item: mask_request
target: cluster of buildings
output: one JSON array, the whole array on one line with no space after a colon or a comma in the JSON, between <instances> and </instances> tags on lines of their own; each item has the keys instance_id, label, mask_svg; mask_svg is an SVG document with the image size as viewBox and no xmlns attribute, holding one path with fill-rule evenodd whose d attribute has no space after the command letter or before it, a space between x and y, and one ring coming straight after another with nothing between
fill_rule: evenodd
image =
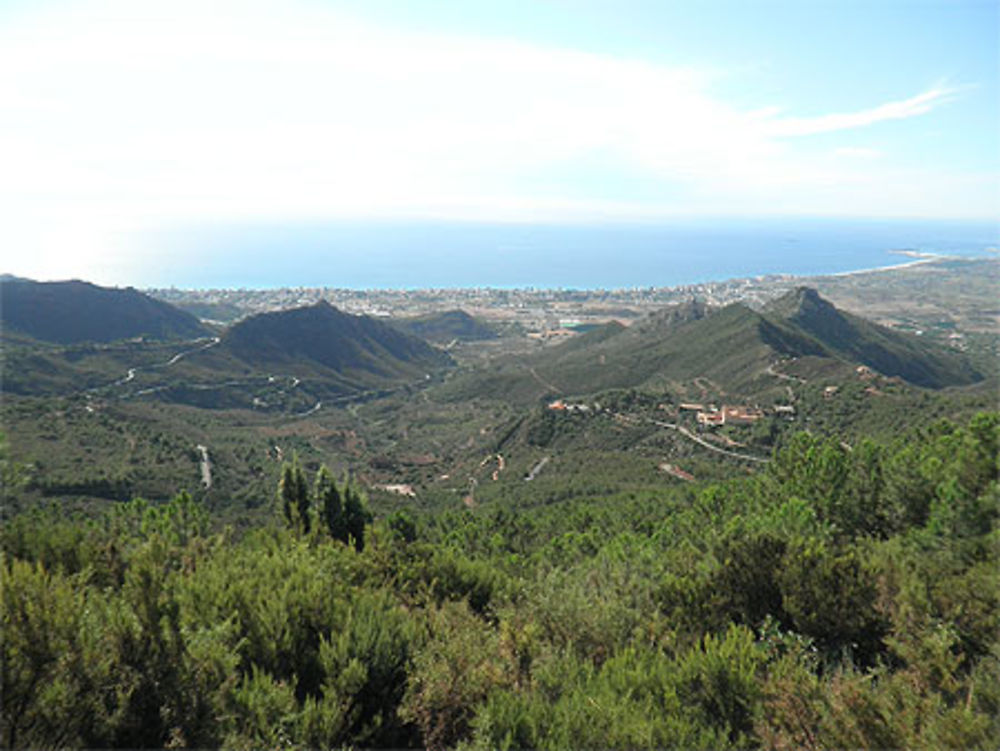
<instances>
[{"instance_id":1,"label":"cluster of buildings","mask_svg":"<svg viewBox=\"0 0 1000 751\"><path fill-rule=\"evenodd\" d=\"M568 403L561 399L557 399L547 405L549 410L560 412L575 413L588 413L592 411L592 407L584 403ZM593 409L600 410L599 405L595 405Z\"/></svg>"},{"instance_id":2,"label":"cluster of buildings","mask_svg":"<svg viewBox=\"0 0 1000 751\"><path fill-rule=\"evenodd\" d=\"M765 411L759 407L742 405L724 405L720 408L713 405L705 405L701 403L681 403L678 408L682 412L694 412L698 425L705 427L720 427L726 425L747 425L752 424L765 416ZM776 405L773 410L774 414L790 418L795 416L795 407L791 405Z\"/></svg>"},{"instance_id":3,"label":"cluster of buildings","mask_svg":"<svg viewBox=\"0 0 1000 751\"><path fill-rule=\"evenodd\" d=\"M716 427L728 424L744 425L751 424L764 416L763 410L755 407L724 405L721 409L697 411L696 417L698 424L707 427Z\"/></svg>"},{"instance_id":4,"label":"cluster of buildings","mask_svg":"<svg viewBox=\"0 0 1000 751\"><path fill-rule=\"evenodd\" d=\"M705 427L719 427L725 425L749 425L766 416L765 410L757 406L739 405L724 405L718 408L715 404L691 403L682 403L677 406L680 413L694 412L697 423ZM571 414L584 414L601 411L601 404L572 403L561 398L547 403L547 410ZM790 404L781 404L773 406L771 413L790 419L796 416L796 408ZM673 411L667 404L659 404L658 409L666 411Z\"/></svg>"}]
</instances>

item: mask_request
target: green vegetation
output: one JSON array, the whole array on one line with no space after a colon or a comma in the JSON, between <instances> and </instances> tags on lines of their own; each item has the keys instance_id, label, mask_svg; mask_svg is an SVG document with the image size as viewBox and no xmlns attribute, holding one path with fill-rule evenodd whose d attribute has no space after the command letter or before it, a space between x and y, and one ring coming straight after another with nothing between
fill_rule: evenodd
<instances>
[{"instance_id":1,"label":"green vegetation","mask_svg":"<svg viewBox=\"0 0 1000 751\"><path fill-rule=\"evenodd\" d=\"M462 310L452 310L434 314L398 319L392 322L396 327L422 339L444 345L457 341L477 341L497 338L497 332L484 322L475 318Z\"/></svg>"},{"instance_id":2,"label":"green vegetation","mask_svg":"<svg viewBox=\"0 0 1000 751\"><path fill-rule=\"evenodd\" d=\"M138 337L150 337L156 339L191 339L211 333L194 316L130 288L126 289L105 288L79 281L41 283L28 280L0 281L0 308L5 329L40 340L65 344L81 342L105 342Z\"/></svg>"},{"instance_id":3,"label":"green vegetation","mask_svg":"<svg viewBox=\"0 0 1000 751\"><path fill-rule=\"evenodd\" d=\"M809 291L798 289L763 310L687 301L624 325L607 323L553 345L526 336L515 319L480 341L475 319L448 314L413 320L446 343L456 359L380 320L342 313L326 304L249 317L213 339L56 344L5 330L0 442L2 699L0 742L6 747L182 747L677 748L985 747L1000 734L1000 493L996 375L982 379L955 348L950 351L841 312ZM579 304L586 294L558 294L552 304Z\"/></svg>"},{"instance_id":4,"label":"green vegetation","mask_svg":"<svg viewBox=\"0 0 1000 751\"><path fill-rule=\"evenodd\" d=\"M447 398L466 399L479 393L498 393L516 404L563 395L581 395L614 388L661 389L677 382L701 379L716 383L717 391L769 398L780 390L770 369L781 360L798 359L813 363L815 373L826 372L842 378L862 364L888 377L897 376L922 387L935 389L983 381L983 376L959 353L913 335L893 331L836 309L810 289L793 290L760 313L738 302L716 310L699 303L686 303L662 310L626 328L613 323L529 356L507 358L452 379L444 393Z\"/></svg>"},{"instance_id":5,"label":"green vegetation","mask_svg":"<svg viewBox=\"0 0 1000 751\"><path fill-rule=\"evenodd\" d=\"M797 432L781 441L769 465L753 476L706 484L571 494L561 499L526 491L515 506L493 502L472 510L402 510L372 520L356 487L292 461L283 468L269 523L240 535L214 526L206 508L185 493L160 506L135 500L86 517L43 508L21 514L4 523L0 591L3 661L2 737L5 747L257 747L696 748L987 747L1000 733L1000 486L997 481L1000 413L982 413L961 426L943 420L890 442L860 441L849 447L838 439ZM4 455L5 492L24 474Z\"/></svg>"},{"instance_id":6,"label":"green vegetation","mask_svg":"<svg viewBox=\"0 0 1000 751\"><path fill-rule=\"evenodd\" d=\"M854 315L840 311L809 288L801 288L773 302L768 308L768 312L779 315L786 321L815 339L821 344L820 353L836 356L850 362L861 363L887 376L898 376L916 385L931 388L974 382L982 379L981 375L958 354L943 347L928 345L917 337L890 330Z\"/></svg>"},{"instance_id":7,"label":"green vegetation","mask_svg":"<svg viewBox=\"0 0 1000 751\"><path fill-rule=\"evenodd\" d=\"M328 468L324 464L316 474L314 491L310 493L305 475L296 457L293 462L284 465L278 487L278 498L286 526L291 531L307 536L322 529L333 540L352 545L357 552L363 551L365 543L365 527L372 519L360 490L349 480L338 486Z\"/></svg>"},{"instance_id":8,"label":"green vegetation","mask_svg":"<svg viewBox=\"0 0 1000 751\"><path fill-rule=\"evenodd\" d=\"M322 301L313 306L253 316L234 325L224 334L220 349L251 365L271 367L314 365L349 377L373 379L381 384L394 379L422 377L426 371L448 365L451 359L422 340L369 317L349 315Z\"/></svg>"}]
</instances>

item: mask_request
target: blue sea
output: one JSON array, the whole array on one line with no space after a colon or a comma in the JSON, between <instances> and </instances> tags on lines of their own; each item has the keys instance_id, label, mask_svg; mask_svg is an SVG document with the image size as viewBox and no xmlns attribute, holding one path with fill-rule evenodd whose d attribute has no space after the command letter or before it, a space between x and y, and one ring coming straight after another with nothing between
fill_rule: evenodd
<instances>
[{"instance_id":1,"label":"blue sea","mask_svg":"<svg viewBox=\"0 0 1000 751\"><path fill-rule=\"evenodd\" d=\"M343 222L285 225L191 227L161 232L151 238L151 247L173 259L149 286L254 288L316 286L362 289L385 288L401 289L462 287L596 289L669 286L773 274L816 275L890 266L914 260L891 250L973 257L996 254L1000 236L997 222L950 221L798 219L702 219L653 224L497 224L418 221L404 222Z\"/></svg>"}]
</instances>

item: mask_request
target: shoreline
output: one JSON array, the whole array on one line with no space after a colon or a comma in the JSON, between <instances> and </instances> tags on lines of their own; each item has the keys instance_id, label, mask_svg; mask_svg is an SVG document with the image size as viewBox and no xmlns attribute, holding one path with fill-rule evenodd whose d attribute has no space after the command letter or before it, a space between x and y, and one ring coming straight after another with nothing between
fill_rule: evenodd
<instances>
[{"instance_id":1,"label":"shoreline","mask_svg":"<svg viewBox=\"0 0 1000 751\"><path fill-rule=\"evenodd\" d=\"M925 257L902 263L864 269L860 269L841 272L836 272L828 274L803 276L798 278L807 278L842 277L898 270L928 264L935 263L939 261L958 257L944 256L934 256L930 257Z\"/></svg>"},{"instance_id":2,"label":"shoreline","mask_svg":"<svg viewBox=\"0 0 1000 751\"><path fill-rule=\"evenodd\" d=\"M326 295L331 294L345 294L353 298L373 294L406 296L424 294L470 293L474 294L509 293L532 295L574 292L593 293L633 293L640 292L669 293L706 285L751 284L812 279L837 278L901 270L922 265L948 261L990 259L989 255L974 256L898 251L886 251L913 259L879 266L856 268L843 271L811 273L769 273L747 276L719 277L659 286L578 287L568 286L519 286L493 285L444 287L373 287L363 288L318 286L296 287L176 287L172 288L145 287L141 290L161 299L168 299L171 294L217 294L237 292L252 295L265 295L273 292L295 290L301 293Z\"/></svg>"}]
</instances>

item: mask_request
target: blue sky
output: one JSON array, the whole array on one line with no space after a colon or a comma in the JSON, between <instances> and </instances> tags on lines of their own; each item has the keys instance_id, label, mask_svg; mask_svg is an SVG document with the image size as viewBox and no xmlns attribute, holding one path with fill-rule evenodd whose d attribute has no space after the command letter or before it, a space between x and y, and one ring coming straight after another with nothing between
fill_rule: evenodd
<instances>
[{"instance_id":1,"label":"blue sky","mask_svg":"<svg viewBox=\"0 0 1000 751\"><path fill-rule=\"evenodd\" d=\"M668 222L687 217L811 216L997 219L1000 198L1000 100L997 2L647 2L579 0L520 2L256 0L80 0L69 2L0 2L0 238L6 270L39 277L79 275L124 282L142 260L143 238L177 227L220 224L419 219L498 222Z\"/></svg>"}]
</instances>

